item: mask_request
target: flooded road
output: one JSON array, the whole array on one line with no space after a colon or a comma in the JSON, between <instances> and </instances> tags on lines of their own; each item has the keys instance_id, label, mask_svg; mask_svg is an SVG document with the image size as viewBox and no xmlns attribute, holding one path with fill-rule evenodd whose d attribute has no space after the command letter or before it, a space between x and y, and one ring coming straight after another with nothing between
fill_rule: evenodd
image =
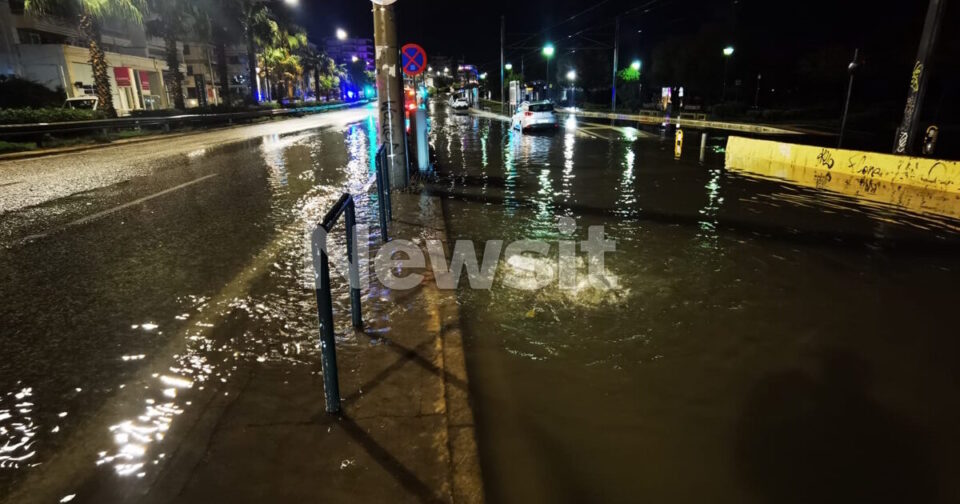
<instances>
[{"instance_id":1,"label":"flooded road","mask_svg":"<svg viewBox=\"0 0 960 504\"><path fill-rule=\"evenodd\" d=\"M459 289L487 497L492 502L956 502L960 497L960 432L960 389L954 289L960 277L958 221L927 217L775 181L750 179L722 169L724 138L711 136L705 163L699 163L699 132L690 131L681 159L674 159L672 136L606 124L571 124L552 135L519 135L495 119L447 114L440 106L431 112L439 177L429 190L443 198L451 239L539 239L554 243L542 263L557 266L557 240L585 240L588 226L602 225L618 249L604 263L619 283L613 291L561 290L555 282L534 292L506 288L496 282L492 290ZM563 234L557 225L559 216L575 218L575 231Z\"/></svg>"},{"instance_id":2,"label":"flooded road","mask_svg":"<svg viewBox=\"0 0 960 504\"><path fill-rule=\"evenodd\" d=\"M3 167L3 177L21 177L24 194L6 199L0 229L4 248L0 250L0 348L0 500L20 501L62 488L56 498L99 495L99 502L127 501L140 494L178 445L168 439L187 429L215 396L227 396L248 363L271 361L314 366L317 336L316 304L313 291L304 287L303 235L344 191L362 192L368 181L377 143L372 107L298 119L102 151L100 164L91 154L76 160L74 170L65 158L43 159ZM358 217L367 221L367 199L358 198ZM337 307L348 306L345 290L335 293ZM352 341L346 339L340 351L350 353Z\"/></svg>"}]
</instances>

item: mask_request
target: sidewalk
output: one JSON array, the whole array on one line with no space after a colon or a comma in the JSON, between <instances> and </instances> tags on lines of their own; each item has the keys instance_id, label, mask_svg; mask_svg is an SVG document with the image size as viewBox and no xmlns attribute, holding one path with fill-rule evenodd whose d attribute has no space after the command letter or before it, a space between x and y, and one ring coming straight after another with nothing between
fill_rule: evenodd
<instances>
[{"instance_id":1,"label":"sidewalk","mask_svg":"<svg viewBox=\"0 0 960 504\"><path fill-rule=\"evenodd\" d=\"M455 292L438 290L427 269L421 286L409 291L383 291L379 297L369 296L364 302L364 318L371 323L356 337L372 342L358 352L338 354L343 412L340 417L325 414L320 362L310 368L261 364L247 374L236 398L213 418L201 419L197 433L183 445L191 447L176 454L144 500L157 503L262 502L406 502L475 503L484 501L480 474ZM440 199L399 193L394 195L394 219L391 232L393 237L446 240Z\"/></svg>"}]
</instances>

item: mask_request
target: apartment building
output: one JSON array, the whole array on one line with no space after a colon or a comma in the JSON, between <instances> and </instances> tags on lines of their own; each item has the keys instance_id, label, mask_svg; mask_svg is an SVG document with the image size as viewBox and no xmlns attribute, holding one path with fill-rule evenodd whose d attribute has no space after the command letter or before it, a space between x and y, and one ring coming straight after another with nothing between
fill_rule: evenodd
<instances>
[{"instance_id":1,"label":"apartment building","mask_svg":"<svg viewBox=\"0 0 960 504\"><path fill-rule=\"evenodd\" d=\"M53 89L62 88L68 97L94 94L93 72L89 60L89 51L80 35L76 21L46 16L31 16L24 14L24 0L0 0L0 75L15 75L35 81ZM102 36L115 107L120 115L127 115L136 110L171 108L174 102L167 85L173 77L166 63L166 47L162 39L147 35L143 27L137 24L107 21L102 28ZM216 61L213 49L205 44L178 43L177 49L181 54L180 72L185 75L185 97L188 108L219 103L219 91L214 70Z\"/></svg>"},{"instance_id":2,"label":"apartment building","mask_svg":"<svg viewBox=\"0 0 960 504\"><path fill-rule=\"evenodd\" d=\"M354 57L355 59L365 61L367 70L374 70L375 66L375 57L373 40L364 38L355 38L339 39L332 37L324 40L324 50L328 56L332 58L337 64L345 64L353 61Z\"/></svg>"}]
</instances>

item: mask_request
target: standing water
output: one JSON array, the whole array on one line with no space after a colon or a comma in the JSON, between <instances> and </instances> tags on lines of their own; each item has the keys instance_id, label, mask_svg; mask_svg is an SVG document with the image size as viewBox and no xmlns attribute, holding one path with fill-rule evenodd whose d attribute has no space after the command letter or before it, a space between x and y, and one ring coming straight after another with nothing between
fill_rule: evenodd
<instances>
[{"instance_id":1,"label":"standing water","mask_svg":"<svg viewBox=\"0 0 960 504\"><path fill-rule=\"evenodd\" d=\"M617 280L615 290L560 289L555 282L535 292L506 288L499 279L490 290L475 290L462 280L459 295L468 341L468 364L477 415L483 473L489 502L918 502L959 500L960 445L955 296L959 268L957 222L921 219L896 209L863 205L854 200L778 182L746 178L723 170L722 138L711 137L707 162L700 164L697 140L675 160L672 139L630 128L570 122L553 135L520 135L501 121L434 111L431 141L437 153L439 178L430 191L443 197L450 239L489 240L539 239L554 243L543 263L557 265L557 240L586 240L589 226L603 226L607 238L616 240L616 252L606 256L605 267ZM572 233L562 233L557 220L566 215L577 223Z\"/></svg>"}]
</instances>

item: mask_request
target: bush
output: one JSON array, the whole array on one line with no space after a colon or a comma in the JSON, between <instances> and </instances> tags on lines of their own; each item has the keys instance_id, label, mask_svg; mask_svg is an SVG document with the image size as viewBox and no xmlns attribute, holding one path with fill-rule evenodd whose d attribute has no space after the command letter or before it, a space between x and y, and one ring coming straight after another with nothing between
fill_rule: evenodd
<instances>
[{"instance_id":1,"label":"bush","mask_svg":"<svg viewBox=\"0 0 960 504\"><path fill-rule=\"evenodd\" d=\"M49 122L81 121L86 120L101 119L106 117L104 113L99 111L77 109L61 108L39 108L35 109L25 108L20 108L16 109L0 109L0 124L27 124Z\"/></svg>"},{"instance_id":2,"label":"bush","mask_svg":"<svg viewBox=\"0 0 960 504\"><path fill-rule=\"evenodd\" d=\"M16 77L0 76L0 108L37 108L61 106L66 98L62 87L55 91L33 81Z\"/></svg>"}]
</instances>

